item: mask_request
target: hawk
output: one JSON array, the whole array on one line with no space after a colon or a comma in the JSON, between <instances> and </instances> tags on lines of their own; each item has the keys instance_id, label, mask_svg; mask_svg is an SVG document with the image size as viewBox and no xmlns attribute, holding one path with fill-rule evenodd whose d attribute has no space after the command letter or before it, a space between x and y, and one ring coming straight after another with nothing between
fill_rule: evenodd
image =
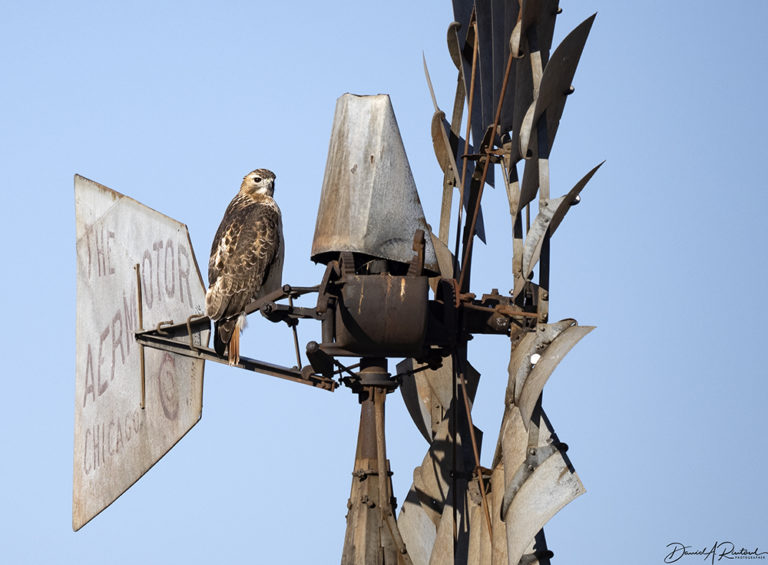
<instances>
[{"instance_id":1,"label":"hawk","mask_svg":"<svg viewBox=\"0 0 768 565\"><path fill-rule=\"evenodd\" d=\"M229 365L239 364L239 340L246 321L245 308L249 303L281 286L284 254L281 213L273 198L275 174L268 169L256 169L244 177L238 193L227 207L212 244L208 269L209 288L206 294L206 314L214 323L214 349L222 356L227 348Z\"/></svg>"}]
</instances>

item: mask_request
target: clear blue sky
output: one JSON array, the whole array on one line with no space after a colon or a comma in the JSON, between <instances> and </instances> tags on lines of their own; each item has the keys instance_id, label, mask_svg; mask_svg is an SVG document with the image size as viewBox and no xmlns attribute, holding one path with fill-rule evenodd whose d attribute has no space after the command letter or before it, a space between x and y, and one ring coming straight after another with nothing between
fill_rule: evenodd
<instances>
[{"instance_id":1,"label":"clear blue sky","mask_svg":"<svg viewBox=\"0 0 768 565\"><path fill-rule=\"evenodd\" d=\"M442 178L430 147L429 126L432 107L421 68L425 52L440 105L450 112L456 77L443 40L452 15L450 2L302 2L252 2L4 2L0 12L0 159L4 263L2 286L4 363L0 425L0 559L8 563L336 563L341 555L358 417L357 400L345 389L332 394L216 365L206 367L203 418L184 440L119 500L78 533L71 532L72 446L75 332L75 226L72 178L78 172L187 224L202 273L214 231L243 174L259 166L275 170L287 241L285 282L315 285L323 272L308 260L335 101L343 93L390 94L428 220L437 225ZM563 2L555 41L595 11L598 15L574 81L551 159L553 197L565 192L592 166L607 159L561 227L552 245L552 319L571 317L598 328L577 345L548 381L544 405L588 492L551 520L545 529L557 563L661 564L667 543L678 541L702 547L722 540L768 550L768 488L765 481L768 386L762 323L766 316L766 183L764 173L768 59L764 42L768 5L763 1ZM490 465L503 406L508 348L502 337L473 340L470 357L482 374L474 421L487 434L482 464ZM511 287L510 232L504 190L494 190L485 199L489 247L478 246L473 284L481 291ZM400 502L427 447L395 394L388 404L388 453ZM289 330L254 320L243 338L247 353L291 365ZM316 327L300 325L302 342L316 337Z\"/></svg>"}]
</instances>

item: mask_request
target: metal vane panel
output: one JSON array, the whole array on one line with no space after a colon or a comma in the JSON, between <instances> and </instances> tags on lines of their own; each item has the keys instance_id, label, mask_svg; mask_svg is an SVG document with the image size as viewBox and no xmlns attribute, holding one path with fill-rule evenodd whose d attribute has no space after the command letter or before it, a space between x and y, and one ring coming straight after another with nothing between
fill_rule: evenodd
<instances>
[{"instance_id":1,"label":"metal vane panel","mask_svg":"<svg viewBox=\"0 0 768 565\"><path fill-rule=\"evenodd\" d=\"M134 333L143 326L153 327L169 319L187 319L191 314L202 313L205 292L185 226L121 194L78 175L75 179L77 234L77 323L73 495L73 527L76 531L110 504L134 483L178 441L201 417L204 362L157 350L146 350L134 340ZM209 332L207 325L191 328L184 338L200 348L208 344Z\"/></svg>"}]
</instances>

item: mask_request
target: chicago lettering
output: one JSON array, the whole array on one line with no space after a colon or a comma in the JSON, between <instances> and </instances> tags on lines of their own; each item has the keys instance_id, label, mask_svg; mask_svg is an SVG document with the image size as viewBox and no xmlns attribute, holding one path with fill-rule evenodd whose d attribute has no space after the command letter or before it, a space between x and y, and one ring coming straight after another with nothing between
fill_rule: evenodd
<instances>
[{"instance_id":1,"label":"chicago lettering","mask_svg":"<svg viewBox=\"0 0 768 565\"><path fill-rule=\"evenodd\" d=\"M125 449L138 434L142 427L140 409L137 408L121 417L115 417L107 422L100 422L86 428L84 436L83 462L83 470L86 475L97 470L108 462L113 457Z\"/></svg>"}]
</instances>

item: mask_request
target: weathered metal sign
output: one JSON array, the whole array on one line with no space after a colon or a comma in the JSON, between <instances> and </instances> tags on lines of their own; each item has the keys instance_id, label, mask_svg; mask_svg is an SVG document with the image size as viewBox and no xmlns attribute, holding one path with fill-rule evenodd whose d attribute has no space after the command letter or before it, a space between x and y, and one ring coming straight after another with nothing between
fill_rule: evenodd
<instances>
[{"instance_id":1,"label":"weathered metal sign","mask_svg":"<svg viewBox=\"0 0 768 565\"><path fill-rule=\"evenodd\" d=\"M139 327L150 328L167 321L184 322L190 315L203 313L205 290L193 252L186 226L102 185L75 175L77 243L77 313L73 499L73 529L77 530L119 497L174 445L201 417L204 362L145 347L143 353L133 334ZM202 331L198 329L191 338L196 345L208 345L209 330Z\"/></svg>"}]
</instances>

